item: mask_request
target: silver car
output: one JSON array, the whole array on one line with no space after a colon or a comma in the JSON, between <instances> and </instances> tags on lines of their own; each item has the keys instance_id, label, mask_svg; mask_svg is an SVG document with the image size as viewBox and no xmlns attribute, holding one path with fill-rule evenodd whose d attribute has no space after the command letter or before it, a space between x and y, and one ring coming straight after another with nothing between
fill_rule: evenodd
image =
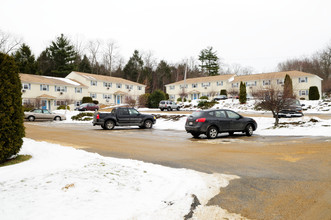
<instances>
[{"instance_id":1,"label":"silver car","mask_svg":"<svg viewBox=\"0 0 331 220\"><path fill-rule=\"evenodd\" d=\"M24 118L30 121L39 120L55 120L57 121L66 120L66 116L63 114L51 113L49 110L45 109L35 109L33 110L28 112L24 112Z\"/></svg>"}]
</instances>

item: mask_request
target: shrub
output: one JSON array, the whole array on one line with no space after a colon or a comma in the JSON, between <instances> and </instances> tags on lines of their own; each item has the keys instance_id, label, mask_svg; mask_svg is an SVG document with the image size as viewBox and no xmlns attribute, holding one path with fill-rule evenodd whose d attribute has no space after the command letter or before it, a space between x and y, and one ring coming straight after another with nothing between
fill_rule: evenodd
<instances>
[{"instance_id":1,"label":"shrub","mask_svg":"<svg viewBox=\"0 0 331 220\"><path fill-rule=\"evenodd\" d=\"M99 101L97 100L93 100L92 102L97 105L99 104Z\"/></svg>"},{"instance_id":2,"label":"shrub","mask_svg":"<svg viewBox=\"0 0 331 220\"><path fill-rule=\"evenodd\" d=\"M93 101L91 97L83 97L82 99L82 103L92 103Z\"/></svg>"},{"instance_id":3,"label":"shrub","mask_svg":"<svg viewBox=\"0 0 331 220\"><path fill-rule=\"evenodd\" d=\"M227 97L227 91L224 89L223 88L220 92L220 95L226 95Z\"/></svg>"},{"instance_id":4,"label":"shrub","mask_svg":"<svg viewBox=\"0 0 331 220\"><path fill-rule=\"evenodd\" d=\"M148 93L144 93L146 94L143 94L138 97L138 101L139 107L148 107L148 101L150 94Z\"/></svg>"},{"instance_id":5,"label":"shrub","mask_svg":"<svg viewBox=\"0 0 331 220\"><path fill-rule=\"evenodd\" d=\"M178 98L177 101L180 102L182 101L182 98ZM184 98L184 102L188 101L186 100L188 99Z\"/></svg>"},{"instance_id":6,"label":"shrub","mask_svg":"<svg viewBox=\"0 0 331 220\"><path fill-rule=\"evenodd\" d=\"M80 114L71 117L72 120L83 121L89 121L93 119L94 113L78 113Z\"/></svg>"},{"instance_id":7,"label":"shrub","mask_svg":"<svg viewBox=\"0 0 331 220\"><path fill-rule=\"evenodd\" d=\"M24 104L23 106L23 110L24 112L33 110L34 109L34 105L32 104Z\"/></svg>"},{"instance_id":8,"label":"shrub","mask_svg":"<svg viewBox=\"0 0 331 220\"><path fill-rule=\"evenodd\" d=\"M66 108L66 106L64 105L60 105L57 109L57 110L61 110L61 109L65 110ZM67 105L67 110L70 110L70 106Z\"/></svg>"},{"instance_id":9,"label":"shrub","mask_svg":"<svg viewBox=\"0 0 331 220\"><path fill-rule=\"evenodd\" d=\"M125 103L129 105L129 106L133 108L133 106L134 108L136 104L136 100L130 96L126 96L125 99Z\"/></svg>"},{"instance_id":10,"label":"shrub","mask_svg":"<svg viewBox=\"0 0 331 220\"><path fill-rule=\"evenodd\" d=\"M209 101L211 102L207 101L201 101L199 102L197 107L203 109L208 109L213 107L217 102L215 101Z\"/></svg>"},{"instance_id":11,"label":"shrub","mask_svg":"<svg viewBox=\"0 0 331 220\"><path fill-rule=\"evenodd\" d=\"M166 98L166 96L164 92L160 90L156 90L149 96L148 103L148 107L151 108L158 108L159 104L159 103L161 100L165 100Z\"/></svg>"},{"instance_id":12,"label":"shrub","mask_svg":"<svg viewBox=\"0 0 331 220\"><path fill-rule=\"evenodd\" d=\"M18 69L13 58L5 54L0 53L0 120L0 163L6 160L12 156L18 153L23 143L22 139L25 135L23 121L24 118L21 94L21 83L18 72Z\"/></svg>"},{"instance_id":13,"label":"shrub","mask_svg":"<svg viewBox=\"0 0 331 220\"><path fill-rule=\"evenodd\" d=\"M208 100L208 97L206 96L201 96L200 99L204 99Z\"/></svg>"},{"instance_id":14,"label":"shrub","mask_svg":"<svg viewBox=\"0 0 331 220\"><path fill-rule=\"evenodd\" d=\"M320 96L317 86L311 86L309 89L309 100L319 100Z\"/></svg>"},{"instance_id":15,"label":"shrub","mask_svg":"<svg viewBox=\"0 0 331 220\"><path fill-rule=\"evenodd\" d=\"M239 100L240 104L242 104L246 103L247 99L247 96L246 87L245 83L241 82L240 85Z\"/></svg>"}]
</instances>

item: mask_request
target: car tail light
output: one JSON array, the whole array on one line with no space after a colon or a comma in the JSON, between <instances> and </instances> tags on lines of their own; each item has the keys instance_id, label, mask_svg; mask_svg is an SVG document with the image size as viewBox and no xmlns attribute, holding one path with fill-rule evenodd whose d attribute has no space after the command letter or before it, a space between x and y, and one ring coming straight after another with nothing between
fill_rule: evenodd
<instances>
[{"instance_id":1,"label":"car tail light","mask_svg":"<svg viewBox=\"0 0 331 220\"><path fill-rule=\"evenodd\" d=\"M98 115L97 113L96 119L100 119L99 113Z\"/></svg>"},{"instance_id":2,"label":"car tail light","mask_svg":"<svg viewBox=\"0 0 331 220\"><path fill-rule=\"evenodd\" d=\"M200 118L196 119L196 122L205 122L206 120L206 118Z\"/></svg>"}]
</instances>

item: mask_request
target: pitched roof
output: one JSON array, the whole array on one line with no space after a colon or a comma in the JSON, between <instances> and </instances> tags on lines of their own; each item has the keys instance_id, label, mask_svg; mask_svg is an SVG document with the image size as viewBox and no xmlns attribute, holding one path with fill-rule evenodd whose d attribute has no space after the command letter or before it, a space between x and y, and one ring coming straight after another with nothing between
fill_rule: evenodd
<instances>
[{"instance_id":1,"label":"pitched roof","mask_svg":"<svg viewBox=\"0 0 331 220\"><path fill-rule=\"evenodd\" d=\"M257 80L270 79L284 79L287 73L291 78L295 77L308 76L319 76L312 74L308 73L299 71L285 71L283 72L274 72L268 73L254 74L248 75L236 76L233 81L234 82L238 82L242 81L245 82Z\"/></svg>"},{"instance_id":2,"label":"pitched roof","mask_svg":"<svg viewBox=\"0 0 331 220\"><path fill-rule=\"evenodd\" d=\"M73 80L66 78L54 77L37 75L20 73L19 75L20 75L21 82L31 83L46 84L55 85L74 86L86 87L86 86L74 80Z\"/></svg>"},{"instance_id":3,"label":"pitched roof","mask_svg":"<svg viewBox=\"0 0 331 220\"><path fill-rule=\"evenodd\" d=\"M196 83L205 82L212 82L216 81L229 80L236 75L230 74L225 74L227 75L222 75L212 76L204 77L190 78L186 79L186 84ZM165 86L171 85L175 85L184 84L184 80L183 80L168 84Z\"/></svg>"},{"instance_id":4,"label":"pitched roof","mask_svg":"<svg viewBox=\"0 0 331 220\"><path fill-rule=\"evenodd\" d=\"M113 77L109 76L101 75L87 73L72 71L75 73L80 75L89 80L93 80L106 82L119 83L133 85L141 86L145 86L145 85L135 82L121 78L117 77Z\"/></svg>"}]
</instances>

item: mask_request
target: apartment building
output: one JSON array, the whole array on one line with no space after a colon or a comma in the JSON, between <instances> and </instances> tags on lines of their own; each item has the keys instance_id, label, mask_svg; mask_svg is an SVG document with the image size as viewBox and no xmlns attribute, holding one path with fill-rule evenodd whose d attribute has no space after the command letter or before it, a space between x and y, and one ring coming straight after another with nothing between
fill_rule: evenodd
<instances>
[{"instance_id":1,"label":"apartment building","mask_svg":"<svg viewBox=\"0 0 331 220\"><path fill-rule=\"evenodd\" d=\"M74 80L64 78L44 76L19 73L22 84L22 100L23 104L30 104L41 108L50 110L54 110L61 105L68 104L73 109L75 105L80 104L83 97L88 95L88 87Z\"/></svg>"},{"instance_id":2,"label":"apartment building","mask_svg":"<svg viewBox=\"0 0 331 220\"><path fill-rule=\"evenodd\" d=\"M201 96L214 97L218 95L222 89L228 90L230 86L231 81L234 80L235 75L229 75L221 75L205 77L191 78L173 83L165 85L166 89L166 93L169 94L169 99L176 100L184 96L189 100L199 99Z\"/></svg>"},{"instance_id":3,"label":"apartment building","mask_svg":"<svg viewBox=\"0 0 331 220\"><path fill-rule=\"evenodd\" d=\"M200 98L202 96L207 96L211 98L216 97L223 88L229 93L236 90L239 94L240 82L244 82L246 85L247 96L250 97L254 91L261 89L266 89L272 87L283 87L285 77L287 73L291 77L293 86L293 91L298 98L308 99L309 89L312 86L317 86L320 94L322 90L322 79L316 75L299 71L288 71L284 72L277 72L246 75L242 76L230 75L222 75L206 77L192 78L186 80L186 83L184 80L165 85L166 87L166 92L168 93L171 100L176 100L184 94L187 99L192 100Z\"/></svg>"},{"instance_id":4,"label":"apartment building","mask_svg":"<svg viewBox=\"0 0 331 220\"><path fill-rule=\"evenodd\" d=\"M97 100L100 104L115 105L125 103L125 98L130 97L137 100L140 95L145 94L145 90L146 86L132 81L116 77L112 77L108 76L77 72L74 71L67 75L66 79L74 80L82 84L87 86L87 96L91 96L93 100Z\"/></svg>"}]
</instances>

